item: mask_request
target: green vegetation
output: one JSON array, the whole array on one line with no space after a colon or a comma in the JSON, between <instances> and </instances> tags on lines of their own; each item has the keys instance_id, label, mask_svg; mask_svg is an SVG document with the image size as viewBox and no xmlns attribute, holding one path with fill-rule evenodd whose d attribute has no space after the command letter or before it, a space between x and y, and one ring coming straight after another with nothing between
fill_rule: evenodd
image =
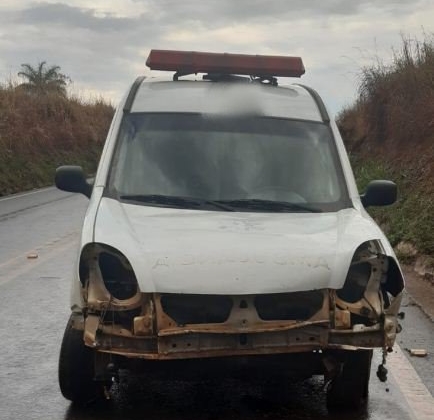
<instances>
[{"instance_id":1,"label":"green vegetation","mask_svg":"<svg viewBox=\"0 0 434 420\"><path fill-rule=\"evenodd\" d=\"M338 118L338 124L350 155L360 190L372 179L393 179L399 186L399 202L390 207L369 209L388 235L394 246L403 241L413 244L422 253L434 256L434 63L434 42L432 36L426 35L423 41L413 40L403 37L401 50L393 52L393 63L387 66L378 60L371 66L362 68L358 99L354 105L343 110Z\"/></svg>"},{"instance_id":2,"label":"green vegetation","mask_svg":"<svg viewBox=\"0 0 434 420\"><path fill-rule=\"evenodd\" d=\"M375 218L387 235L393 246L403 241L414 244L420 252L432 255L434 254L434 195L421 188L416 187L418 180L412 178L412 171L397 170L392 166L387 166L384 162L378 161L353 158L352 162L360 192L364 190L369 181L375 179L390 179L397 183L399 191L399 198L397 203L390 207L369 208L370 214Z\"/></svg>"},{"instance_id":3,"label":"green vegetation","mask_svg":"<svg viewBox=\"0 0 434 420\"><path fill-rule=\"evenodd\" d=\"M0 196L52 184L56 167L65 164L79 164L89 173L94 173L114 111L111 105L100 100L87 103L76 98L66 96L64 90L67 77L61 74L59 66L45 67L45 63L39 63L35 78L30 66L24 65L28 72L28 83L19 85L11 83L0 86ZM43 81L38 80L37 73L41 73Z\"/></svg>"}]
</instances>

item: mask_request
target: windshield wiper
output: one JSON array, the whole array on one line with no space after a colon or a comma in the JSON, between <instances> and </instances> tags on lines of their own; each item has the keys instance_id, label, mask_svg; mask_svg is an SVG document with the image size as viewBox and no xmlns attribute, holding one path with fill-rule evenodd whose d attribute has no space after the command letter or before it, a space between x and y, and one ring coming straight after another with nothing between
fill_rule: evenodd
<instances>
[{"instance_id":1,"label":"windshield wiper","mask_svg":"<svg viewBox=\"0 0 434 420\"><path fill-rule=\"evenodd\" d=\"M162 206L174 206L182 208L201 208L206 207L216 209L221 209L227 211L235 211L234 208L229 205L216 201L193 197L173 196L155 194L141 195L138 194L134 195L121 195L118 197L122 200L133 201L147 203Z\"/></svg>"},{"instance_id":2,"label":"windshield wiper","mask_svg":"<svg viewBox=\"0 0 434 420\"><path fill-rule=\"evenodd\" d=\"M311 212L323 212L320 209L299 203L294 203L283 201L276 201L260 199L237 199L235 200L229 200L219 201L219 203L224 203L236 208L243 208L253 210L261 210L281 212L289 211L298 212L296 211Z\"/></svg>"}]
</instances>

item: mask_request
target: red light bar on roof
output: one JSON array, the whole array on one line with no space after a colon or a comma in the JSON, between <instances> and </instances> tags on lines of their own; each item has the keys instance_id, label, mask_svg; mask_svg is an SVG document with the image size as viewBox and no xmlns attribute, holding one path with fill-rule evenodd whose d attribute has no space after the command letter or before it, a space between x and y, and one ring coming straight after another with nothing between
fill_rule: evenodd
<instances>
[{"instance_id":1,"label":"red light bar on roof","mask_svg":"<svg viewBox=\"0 0 434 420\"><path fill-rule=\"evenodd\" d=\"M267 77L277 76L288 77L299 77L305 73L305 69L301 57L279 56L253 55L220 53L197 52L162 50L151 50L146 62L146 65L152 70L174 71L180 74L209 73L230 74L234 74Z\"/></svg>"}]
</instances>

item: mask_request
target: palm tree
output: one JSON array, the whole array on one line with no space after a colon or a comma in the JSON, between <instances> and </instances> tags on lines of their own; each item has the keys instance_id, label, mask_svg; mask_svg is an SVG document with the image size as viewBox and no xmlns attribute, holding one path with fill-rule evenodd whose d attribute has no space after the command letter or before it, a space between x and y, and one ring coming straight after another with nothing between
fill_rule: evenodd
<instances>
[{"instance_id":1,"label":"palm tree","mask_svg":"<svg viewBox=\"0 0 434 420\"><path fill-rule=\"evenodd\" d=\"M27 80L26 82L21 84L20 87L31 93L39 95L50 93L55 93L66 97L66 86L71 81L69 77L60 72L60 67L56 65L48 67L46 65L46 61L39 62L36 68L26 63L21 65L22 69L17 75Z\"/></svg>"}]
</instances>

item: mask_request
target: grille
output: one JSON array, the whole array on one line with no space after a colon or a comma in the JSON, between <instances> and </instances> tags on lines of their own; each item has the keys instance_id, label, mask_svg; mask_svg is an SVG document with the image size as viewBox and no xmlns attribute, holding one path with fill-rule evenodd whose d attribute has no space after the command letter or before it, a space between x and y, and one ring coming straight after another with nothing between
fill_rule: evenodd
<instances>
[{"instance_id":1,"label":"grille","mask_svg":"<svg viewBox=\"0 0 434 420\"><path fill-rule=\"evenodd\" d=\"M254 300L254 303L259 317L264 321L281 320L306 320L310 318L322 308L323 304L323 293L320 291L310 291L308 292L300 292L275 294L257 295Z\"/></svg>"},{"instance_id":2,"label":"grille","mask_svg":"<svg viewBox=\"0 0 434 420\"><path fill-rule=\"evenodd\" d=\"M163 311L180 326L191 324L223 323L228 320L233 306L233 296L215 295L207 295L163 294L160 300ZM301 321L310 319L315 314L322 309L323 305L324 296L322 291L309 291L307 292L283 293L258 295L253 298L253 303L259 318L264 321L295 320Z\"/></svg>"},{"instance_id":3,"label":"grille","mask_svg":"<svg viewBox=\"0 0 434 420\"><path fill-rule=\"evenodd\" d=\"M229 296L211 295L191 295L169 294L161 295L161 303L163 311L175 321L179 325L192 324L221 323L225 322L228 318L232 309L232 300Z\"/></svg>"}]
</instances>

